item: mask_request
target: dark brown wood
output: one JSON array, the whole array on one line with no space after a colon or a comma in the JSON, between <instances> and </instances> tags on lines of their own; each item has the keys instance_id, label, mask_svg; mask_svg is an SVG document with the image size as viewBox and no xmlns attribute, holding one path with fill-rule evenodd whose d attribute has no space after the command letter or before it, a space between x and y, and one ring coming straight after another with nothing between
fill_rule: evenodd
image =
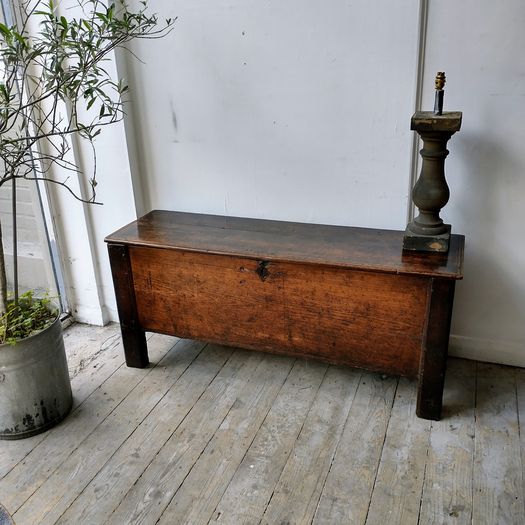
<instances>
[{"instance_id":1,"label":"dark brown wood","mask_svg":"<svg viewBox=\"0 0 525 525\"><path fill-rule=\"evenodd\" d=\"M267 262L261 277L261 262L249 259L138 247L129 247L140 323L146 330L241 347L320 359L336 364L344 364L417 378L427 303L427 278L419 276L405 276L320 267L291 263Z\"/></svg>"},{"instance_id":2,"label":"dark brown wood","mask_svg":"<svg viewBox=\"0 0 525 525\"><path fill-rule=\"evenodd\" d=\"M120 244L108 244L108 250L116 296L117 306L120 321L122 337L125 354L126 364L131 367L144 368L149 364L145 332L138 319L134 285L130 262L128 247Z\"/></svg>"},{"instance_id":3,"label":"dark brown wood","mask_svg":"<svg viewBox=\"0 0 525 525\"><path fill-rule=\"evenodd\" d=\"M452 235L449 254L424 254L402 251L403 232L249 219L160 211L154 211L108 237L113 272L128 364L143 366L148 362L144 330L276 353L315 358L332 363L350 365L419 379L420 391L419 416L432 418L439 417L454 283L462 278L463 236Z\"/></svg>"},{"instance_id":4,"label":"dark brown wood","mask_svg":"<svg viewBox=\"0 0 525 525\"><path fill-rule=\"evenodd\" d=\"M416 414L420 417L426 419L438 420L441 418L442 402L451 319L455 286L455 281L436 280L432 279L430 283L428 310L425 333L423 341L418 382L418 394Z\"/></svg>"},{"instance_id":5,"label":"dark brown wood","mask_svg":"<svg viewBox=\"0 0 525 525\"><path fill-rule=\"evenodd\" d=\"M349 269L456 279L462 279L462 269L464 236L452 235L449 253L423 254L402 251L403 232L397 231L286 222L163 211L153 211L106 238L107 242L138 246L138 245L204 253L211 253L279 262L295 262L345 268Z\"/></svg>"}]
</instances>

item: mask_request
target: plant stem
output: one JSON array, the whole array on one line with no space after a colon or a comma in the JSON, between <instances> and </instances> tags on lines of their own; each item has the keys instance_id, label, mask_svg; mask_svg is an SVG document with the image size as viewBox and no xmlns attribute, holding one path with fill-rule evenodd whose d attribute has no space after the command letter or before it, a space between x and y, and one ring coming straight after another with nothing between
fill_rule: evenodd
<instances>
[{"instance_id":1,"label":"plant stem","mask_svg":"<svg viewBox=\"0 0 525 525\"><path fill-rule=\"evenodd\" d=\"M0 227L0 316L2 316L6 313L7 309L7 283L5 262L4 255L1 224Z\"/></svg>"},{"instance_id":2,"label":"plant stem","mask_svg":"<svg viewBox=\"0 0 525 525\"><path fill-rule=\"evenodd\" d=\"M16 178L12 178L12 208L13 230L13 275L14 297L14 301L15 307L18 307L19 299L19 287L18 270L17 227L17 199L16 182Z\"/></svg>"}]
</instances>

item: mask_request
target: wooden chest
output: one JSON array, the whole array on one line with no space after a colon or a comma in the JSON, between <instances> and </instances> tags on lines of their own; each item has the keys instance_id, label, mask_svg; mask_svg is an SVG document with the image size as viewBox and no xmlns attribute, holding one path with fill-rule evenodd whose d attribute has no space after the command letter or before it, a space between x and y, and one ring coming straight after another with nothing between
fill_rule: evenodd
<instances>
[{"instance_id":1,"label":"wooden chest","mask_svg":"<svg viewBox=\"0 0 525 525\"><path fill-rule=\"evenodd\" d=\"M462 278L463 236L453 235L449 254L403 253L402 232L237 218L164 211L153 211L107 238L121 324L127 365L141 367L148 365L145 330L269 352L306 357L419 379L418 416L437 420L440 415L455 280Z\"/></svg>"}]
</instances>

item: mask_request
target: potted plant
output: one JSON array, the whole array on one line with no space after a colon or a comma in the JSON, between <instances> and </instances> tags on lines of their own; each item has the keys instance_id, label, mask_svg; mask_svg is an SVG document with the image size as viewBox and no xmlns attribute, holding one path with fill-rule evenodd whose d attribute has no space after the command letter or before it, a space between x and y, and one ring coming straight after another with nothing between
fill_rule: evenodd
<instances>
[{"instance_id":1,"label":"potted plant","mask_svg":"<svg viewBox=\"0 0 525 525\"><path fill-rule=\"evenodd\" d=\"M129 41L138 38L159 38L171 30L172 21L168 19L161 26L156 15L148 14L146 2L140 2L139 9L131 10L122 2L118 5L97 0L71 0L60 15L54 0L22 0L14 22L0 25L0 187L7 184L12 186L14 231L16 232L16 183L20 178L63 186L75 198L87 204L96 204L96 172L82 174L71 155L71 139L87 141L95 149L95 140L105 127L123 119L123 96L128 89L123 81L113 79L104 68L104 63L117 48L124 48ZM36 297L32 292L19 295L16 248L14 252L14 286L12 297L8 297L5 260L0 226L0 349L0 439L16 439L36 434L49 428L65 417L71 408L72 398L58 309L48 297ZM56 168L75 172L86 179L89 190L88 199L76 194L68 184L68 178L57 178Z\"/></svg>"}]
</instances>

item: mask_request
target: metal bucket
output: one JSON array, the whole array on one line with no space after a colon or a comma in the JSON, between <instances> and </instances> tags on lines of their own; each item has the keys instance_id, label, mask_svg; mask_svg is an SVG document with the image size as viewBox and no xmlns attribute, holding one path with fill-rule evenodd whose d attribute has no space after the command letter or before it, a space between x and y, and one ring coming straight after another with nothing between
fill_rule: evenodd
<instances>
[{"instance_id":1,"label":"metal bucket","mask_svg":"<svg viewBox=\"0 0 525 525\"><path fill-rule=\"evenodd\" d=\"M45 431L61 421L71 411L72 401L72 394L65 352L60 319L58 318L51 326L33 336L11 345L6 344L0 345L0 439L7 440L22 439Z\"/></svg>"}]
</instances>

